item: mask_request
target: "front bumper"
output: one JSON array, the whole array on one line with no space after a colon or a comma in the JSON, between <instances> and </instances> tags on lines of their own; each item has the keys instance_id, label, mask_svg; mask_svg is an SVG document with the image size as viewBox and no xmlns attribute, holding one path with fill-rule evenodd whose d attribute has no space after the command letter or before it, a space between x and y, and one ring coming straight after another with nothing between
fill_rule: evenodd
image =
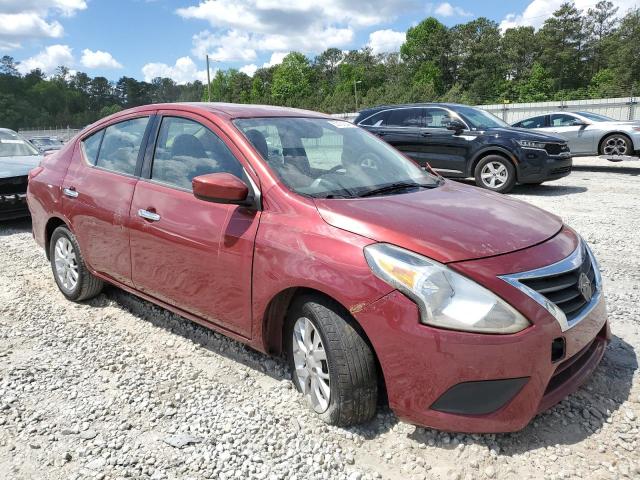
<instances>
[{"instance_id":1,"label":"front bumper","mask_svg":"<svg viewBox=\"0 0 640 480\"><path fill-rule=\"evenodd\" d=\"M29 212L26 200L26 193L15 193L11 194L0 194L0 221L15 219L29 216Z\"/></svg>"},{"instance_id":2,"label":"front bumper","mask_svg":"<svg viewBox=\"0 0 640 480\"><path fill-rule=\"evenodd\" d=\"M495 291L517 308L532 322L532 326L518 333L509 335L485 335L439 329L420 324L417 305L396 290L370 305L356 316L372 343L382 368L390 406L399 417L413 423L448 431L487 433L518 431L526 426L537 413L550 407L577 389L595 369L602 357L610 335L603 298L582 322L563 332L555 318L524 294L495 276L501 274L535 268L535 259L545 259L547 263L559 260L573 250L571 232L565 230L546 243L507 255L459 264L457 269ZM553 359L553 341L563 338L564 351L560 358ZM503 397L496 403L490 396ZM487 274L492 280L482 281Z\"/></svg>"},{"instance_id":3,"label":"front bumper","mask_svg":"<svg viewBox=\"0 0 640 480\"><path fill-rule=\"evenodd\" d=\"M557 155L549 155L545 150L537 149L521 148L518 157L517 179L519 183L537 183L554 180L567 176L571 173L573 163L571 154L567 152Z\"/></svg>"}]
</instances>

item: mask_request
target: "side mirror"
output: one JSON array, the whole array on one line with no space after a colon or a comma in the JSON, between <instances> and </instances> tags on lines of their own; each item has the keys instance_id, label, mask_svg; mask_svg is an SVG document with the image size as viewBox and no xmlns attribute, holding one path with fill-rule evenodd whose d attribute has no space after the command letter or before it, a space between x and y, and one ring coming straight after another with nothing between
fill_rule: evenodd
<instances>
[{"instance_id":1,"label":"side mirror","mask_svg":"<svg viewBox=\"0 0 640 480\"><path fill-rule=\"evenodd\" d=\"M453 120L448 123L446 127L448 130L452 130L456 133L460 133L461 132L466 128L464 124L461 121L457 120Z\"/></svg>"},{"instance_id":2,"label":"side mirror","mask_svg":"<svg viewBox=\"0 0 640 480\"><path fill-rule=\"evenodd\" d=\"M213 173L195 177L192 181L193 193L196 198L206 201L230 204L245 204L249 195L249 188L244 182L232 174L226 173Z\"/></svg>"},{"instance_id":3,"label":"side mirror","mask_svg":"<svg viewBox=\"0 0 640 480\"><path fill-rule=\"evenodd\" d=\"M577 119L576 119L571 122L571 126L584 126L588 125L587 123L581 120Z\"/></svg>"}]
</instances>

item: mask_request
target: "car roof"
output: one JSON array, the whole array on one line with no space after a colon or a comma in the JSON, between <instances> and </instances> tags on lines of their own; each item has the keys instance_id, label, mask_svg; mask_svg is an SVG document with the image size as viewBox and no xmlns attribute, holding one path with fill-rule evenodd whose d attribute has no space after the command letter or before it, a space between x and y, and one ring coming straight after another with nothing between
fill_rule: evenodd
<instances>
[{"instance_id":1,"label":"car roof","mask_svg":"<svg viewBox=\"0 0 640 480\"><path fill-rule=\"evenodd\" d=\"M387 104L371 107L364 109L359 112L361 114L366 113L370 113L383 110L397 108L403 108L426 107L440 107L451 108L453 109L457 107L469 107L471 106L457 103L448 103L430 102L428 103L418 103L396 104ZM476 108L475 106L470 108Z\"/></svg>"},{"instance_id":2,"label":"car roof","mask_svg":"<svg viewBox=\"0 0 640 480\"><path fill-rule=\"evenodd\" d=\"M0 128L0 132L10 133L14 134L18 134L15 131L7 128Z\"/></svg>"},{"instance_id":3,"label":"car roof","mask_svg":"<svg viewBox=\"0 0 640 480\"><path fill-rule=\"evenodd\" d=\"M284 107L265 105L242 104L209 102L184 102L182 103L168 103L150 104L121 111L107 118L116 118L127 114L152 110L178 110L196 112L209 112L228 119L259 117L293 117L334 118L325 114L308 110Z\"/></svg>"}]
</instances>

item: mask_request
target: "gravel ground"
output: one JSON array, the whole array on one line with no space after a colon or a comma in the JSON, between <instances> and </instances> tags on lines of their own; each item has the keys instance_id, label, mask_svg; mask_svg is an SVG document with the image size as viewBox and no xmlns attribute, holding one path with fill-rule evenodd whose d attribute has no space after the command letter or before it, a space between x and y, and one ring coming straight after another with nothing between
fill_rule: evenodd
<instances>
[{"instance_id":1,"label":"gravel ground","mask_svg":"<svg viewBox=\"0 0 640 480\"><path fill-rule=\"evenodd\" d=\"M309 413L290 381L284 364L116 289L108 288L97 298L81 306L66 301L57 290L44 254L32 241L29 221L0 223L0 479L147 478L369 479L586 478L639 478L640 472L640 387L636 353L640 345L640 261L637 253L640 237L640 162L609 163L596 159L576 159L577 169L568 178L538 187L518 187L512 195L559 214L589 240L601 263L614 338L600 367L585 387L552 409L538 416L523 432L503 435L452 435L399 422L387 408L380 408L376 418L366 425L348 429L328 427Z\"/></svg>"}]
</instances>

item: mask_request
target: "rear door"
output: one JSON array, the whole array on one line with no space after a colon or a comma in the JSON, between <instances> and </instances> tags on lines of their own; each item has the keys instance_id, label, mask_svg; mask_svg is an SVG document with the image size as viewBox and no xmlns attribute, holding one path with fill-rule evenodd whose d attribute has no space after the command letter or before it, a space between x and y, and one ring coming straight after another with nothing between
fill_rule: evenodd
<instances>
[{"instance_id":1,"label":"rear door","mask_svg":"<svg viewBox=\"0 0 640 480\"><path fill-rule=\"evenodd\" d=\"M127 285L131 285L131 268L128 225L129 211L149 132L150 114L146 113L123 119L106 127L89 133L79 142L63 182L63 194L62 207L78 240L84 259L96 271Z\"/></svg>"},{"instance_id":2,"label":"rear door","mask_svg":"<svg viewBox=\"0 0 640 480\"><path fill-rule=\"evenodd\" d=\"M423 126L423 115L424 109L419 107L404 107L385 111L384 116L380 114L373 127L366 127L371 131L388 143L418 162L419 154L417 150L419 129Z\"/></svg>"},{"instance_id":3,"label":"rear door","mask_svg":"<svg viewBox=\"0 0 640 480\"><path fill-rule=\"evenodd\" d=\"M461 120L446 109L438 107L426 107L424 111L424 126L419 130L417 151L418 161L422 164L428 163L443 174L455 176L464 175L466 171L466 163L471 146L470 141L476 137L470 136L468 132L458 135L453 131L446 128L452 119Z\"/></svg>"},{"instance_id":4,"label":"rear door","mask_svg":"<svg viewBox=\"0 0 640 480\"><path fill-rule=\"evenodd\" d=\"M251 278L254 242L261 212L243 206L215 203L196 199L192 193L191 181L195 176L218 172L230 173L251 184L247 171L242 167L245 160L235 146L213 122L198 115L184 112L164 111L156 135L155 149L149 148L142 177L136 187L130 211L132 269L134 286L140 291L249 338L251 330Z\"/></svg>"}]
</instances>

